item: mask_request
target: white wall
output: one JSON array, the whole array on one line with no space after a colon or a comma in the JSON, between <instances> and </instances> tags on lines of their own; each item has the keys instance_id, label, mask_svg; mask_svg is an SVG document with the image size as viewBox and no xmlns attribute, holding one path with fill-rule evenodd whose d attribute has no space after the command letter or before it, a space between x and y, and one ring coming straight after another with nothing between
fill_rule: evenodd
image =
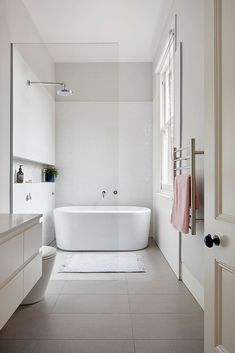
<instances>
[{"instance_id":1,"label":"white wall","mask_svg":"<svg viewBox=\"0 0 235 353\"><path fill-rule=\"evenodd\" d=\"M143 102L119 102L119 109L118 132L119 130L118 141L119 166L118 175L119 203L121 205L130 205L143 206L152 208L152 102L147 101Z\"/></svg>"},{"instance_id":2,"label":"white wall","mask_svg":"<svg viewBox=\"0 0 235 353\"><path fill-rule=\"evenodd\" d=\"M203 0L194 1L182 0L175 0L170 14L164 30L158 50L156 54L154 67L155 69L158 62L165 43L168 38L168 31L174 21L175 14L177 14L177 42L183 41L183 88L182 97L183 101L182 114L182 137L183 145L188 145L190 138L195 137L197 149L203 149L204 133L204 73L203 50L204 12ZM199 302L203 307L203 224L197 223L197 236L182 234L182 274L183 280ZM172 203L172 198L165 199L158 194L159 188L156 181L154 189L154 205L155 235L160 248L173 269L177 273L178 241L178 233L169 225ZM197 183L203 204L203 157L198 157L197 172ZM156 126L158 126L158 121L159 93L157 88L154 95L154 106L156 113L154 118ZM157 163L158 147L156 143L154 162ZM176 65L176 76L179 77L179 65ZM154 85L156 85L156 77L154 74ZM179 130L179 125L175 127Z\"/></svg>"},{"instance_id":3,"label":"white wall","mask_svg":"<svg viewBox=\"0 0 235 353\"><path fill-rule=\"evenodd\" d=\"M66 64L56 63L56 79L61 82L67 81L66 83L75 93L71 96L66 98L66 101L118 101L152 101L152 63L70 63ZM56 97L57 101L63 101L64 99L60 97Z\"/></svg>"},{"instance_id":4,"label":"white wall","mask_svg":"<svg viewBox=\"0 0 235 353\"><path fill-rule=\"evenodd\" d=\"M113 204L117 203L152 207L152 141L151 137L152 121L152 102L119 102L119 118L117 108L117 103L109 102L56 102L56 164L59 170L59 175L56 185L56 206L75 204L87 205L102 204ZM108 190L104 201L101 197L101 190ZM113 192L116 188L119 192L118 196L113 196Z\"/></svg>"},{"instance_id":5,"label":"white wall","mask_svg":"<svg viewBox=\"0 0 235 353\"><path fill-rule=\"evenodd\" d=\"M0 74L1 78L0 93L0 147L1 151L0 156L0 162L2 173L0 181L0 212L10 212L10 199L9 195L10 185L10 43L41 43L42 41L38 32L22 1L16 0L0 0L0 7ZM27 58L30 63L37 58L38 63L37 67L34 67L36 73L43 72L47 75L49 68L45 65L44 56L39 58L37 49L31 50L31 56ZM24 132L22 135L22 139L24 139ZM32 208L27 211L31 212Z\"/></svg>"},{"instance_id":6,"label":"white wall","mask_svg":"<svg viewBox=\"0 0 235 353\"><path fill-rule=\"evenodd\" d=\"M117 142L118 138L117 121L117 104L110 102L56 102L56 165L59 170L59 174L56 184L56 206L73 205L77 204L86 205L98 204L101 200L101 191L106 189L109 193L104 201L108 201L111 196L110 192L118 187L118 157Z\"/></svg>"},{"instance_id":7,"label":"white wall","mask_svg":"<svg viewBox=\"0 0 235 353\"><path fill-rule=\"evenodd\" d=\"M36 81L54 81L55 77L54 68L54 63L50 57L46 52L46 48L42 45L18 45L14 46L13 55L13 147L13 155L19 157L47 164L55 164L55 106L54 91L49 91L47 86L37 85L28 86L27 80ZM39 77L38 67L44 67L43 73Z\"/></svg>"},{"instance_id":8,"label":"white wall","mask_svg":"<svg viewBox=\"0 0 235 353\"><path fill-rule=\"evenodd\" d=\"M0 7L0 74L1 78L0 93L0 150L5 152L0 154L0 163L2 172L2 176L0 180L0 212L9 212L10 204L9 192L10 186L10 43L13 42L40 42L41 39L27 11L24 6L22 1L14 0L9 1L7 0L0 0Z\"/></svg>"},{"instance_id":9,"label":"white wall","mask_svg":"<svg viewBox=\"0 0 235 353\"><path fill-rule=\"evenodd\" d=\"M0 181L0 213L9 212L10 204L10 168L10 110L10 95L9 97L10 89L10 50L9 45L10 39L10 35L6 21L4 3L0 1L0 53L1 51L0 60L0 75L1 79L0 92L0 156L0 162L2 173Z\"/></svg>"},{"instance_id":10,"label":"white wall","mask_svg":"<svg viewBox=\"0 0 235 353\"><path fill-rule=\"evenodd\" d=\"M56 104L56 164L60 173L56 185L56 206L73 204L89 205L108 204L138 205L152 207L152 83L152 64L138 64L140 70L136 70L135 64L123 64L122 70L130 68L130 76L120 75L118 89L112 86L117 84L116 71L117 64L111 67L115 70L112 74L114 81L110 79L110 66L93 64L73 64L69 68L69 64L56 64L56 78L67 83L77 94L72 101L61 101L61 97ZM81 68L88 72L89 65L91 66L91 72L99 71L99 83L94 82L98 74L91 77L86 81L85 73ZM118 100L117 90L120 90L119 96L126 85L126 95L122 92L122 101ZM101 190L108 190L104 200L101 196ZM119 192L117 196L112 195L115 188ZM108 94L107 87L111 87L112 95ZM80 81L79 76L80 72L84 78ZM100 80L104 69L103 81ZM89 85L94 86L89 91ZM72 80L72 76L77 78ZM86 101L81 101L82 97Z\"/></svg>"},{"instance_id":11,"label":"white wall","mask_svg":"<svg viewBox=\"0 0 235 353\"><path fill-rule=\"evenodd\" d=\"M48 88L47 86L37 85L28 86L27 80L38 81L55 81L54 63L43 44L15 44L13 51L13 145L14 167L13 169L14 177L18 170L19 164L23 164L24 180L26 183L22 184L14 184L13 193L13 213L43 213L43 243L47 245L51 243L54 239L54 235L52 211L54 209L55 201L54 191L55 187L53 183L42 183L42 169L45 164L55 164L55 93L54 88ZM31 199L27 201L27 196L30 192Z\"/></svg>"}]
</instances>

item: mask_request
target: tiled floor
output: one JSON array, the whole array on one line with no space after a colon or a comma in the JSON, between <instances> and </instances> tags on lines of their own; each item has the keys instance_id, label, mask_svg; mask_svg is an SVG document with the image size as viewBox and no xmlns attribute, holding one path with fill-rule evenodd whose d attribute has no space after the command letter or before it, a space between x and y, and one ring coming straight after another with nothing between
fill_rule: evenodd
<instances>
[{"instance_id":1,"label":"tiled floor","mask_svg":"<svg viewBox=\"0 0 235 353\"><path fill-rule=\"evenodd\" d=\"M149 248L139 252L143 256L147 273L111 274L57 274L55 269L52 277L57 279L51 281L44 301L30 306L20 307L9 321L0 334L0 353L159 353L203 353L203 313L199 306L183 284L177 280L158 248L152 241ZM57 259L56 268L65 254L59 252Z\"/></svg>"}]
</instances>

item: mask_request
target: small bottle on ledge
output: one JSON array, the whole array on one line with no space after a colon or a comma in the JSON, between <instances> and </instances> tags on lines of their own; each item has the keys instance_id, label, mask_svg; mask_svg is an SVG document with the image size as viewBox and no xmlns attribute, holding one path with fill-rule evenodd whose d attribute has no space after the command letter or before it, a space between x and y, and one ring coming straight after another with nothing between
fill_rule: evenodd
<instances>
[{"instance_id":1,"label":"small bottle on ledge","mask_svg":"<svg viewBox=\"0 0 235 353\"><path fill-rule=\"evenodd\" d=\"M24 174L22 170L22 166L24 165L20 165L19 167L19 171L17 173L17 183L23 183L24 179Z\"/></svg>"}]
</instances>

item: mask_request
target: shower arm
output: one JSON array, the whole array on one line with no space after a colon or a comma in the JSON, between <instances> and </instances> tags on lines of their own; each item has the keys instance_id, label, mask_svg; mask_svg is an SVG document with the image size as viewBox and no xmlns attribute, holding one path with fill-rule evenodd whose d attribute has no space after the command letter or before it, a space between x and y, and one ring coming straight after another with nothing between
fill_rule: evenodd
<instances>
[{"instance_id":1,"label":"shower arm","mask_svg":"<svg viewBox=\"0 0 235 353\"><path fill-rule=\"evenodd\" d=\"M58 85L63 86L63 89L66 89L66 84L62 82L54 82L38 81L33 81L27 80L27 84L30 86L32 84L48 85L52 85L54 86Z\"/></svg>"}]
</instances>

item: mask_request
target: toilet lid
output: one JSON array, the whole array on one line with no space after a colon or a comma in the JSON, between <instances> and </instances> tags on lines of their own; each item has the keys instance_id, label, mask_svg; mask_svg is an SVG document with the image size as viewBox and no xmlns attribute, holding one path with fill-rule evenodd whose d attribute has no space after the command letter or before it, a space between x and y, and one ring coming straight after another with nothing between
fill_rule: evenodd
<instances>
[{"instance_id":1,"label":"toilet lid","mask_svg":"<svg viewBox=\"0 0 235 353\"><path fill-rule=\"evenodd\" d=\"M42 253L42 257L43 259L52 257L56 255L56 249L54 247L48 246L42 246L41 249Z\"/></svg>"}]
</instances>

